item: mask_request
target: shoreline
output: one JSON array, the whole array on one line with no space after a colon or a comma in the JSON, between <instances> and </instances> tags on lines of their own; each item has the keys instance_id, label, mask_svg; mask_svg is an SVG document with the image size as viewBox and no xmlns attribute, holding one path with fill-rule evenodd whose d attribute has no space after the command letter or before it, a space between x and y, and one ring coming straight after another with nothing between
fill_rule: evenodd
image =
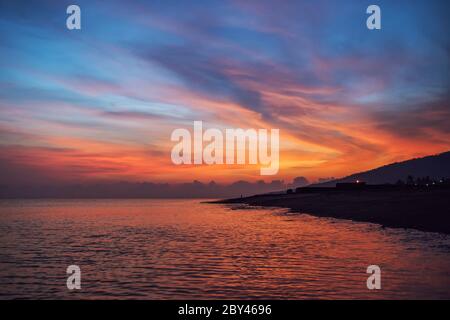
<instances>
[{"instance_id":1,"label":"shoreline","mask_svg":"<svg viewBox=\"0 0 450 320\"><path fill-rule=\"evenodd\" d=\"M409 228L423 231L450 234L450 189L434 189L432 190L343 190L323 191L317 190L310 193L276 194L257 195L248 197L212 201L208 203L227 204L236 204L240 203L253 206L286 208L298 213L305 213L319 217L327 217L379 224L383 227L402 228Z\"/></svg>"}]
</instances>

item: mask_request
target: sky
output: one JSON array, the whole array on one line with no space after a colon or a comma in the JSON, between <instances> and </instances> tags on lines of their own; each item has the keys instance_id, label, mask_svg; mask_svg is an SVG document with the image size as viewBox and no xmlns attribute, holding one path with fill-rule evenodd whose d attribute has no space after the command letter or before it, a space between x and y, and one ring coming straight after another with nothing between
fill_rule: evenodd
<instances>
[{"instance_id":1,"label":"sky","mask_svg":"<svg viewBox=\"0 0 450 320\"><path fill-rule=\"evenodd\" d=\"M58 182L119 181L186 182L196 180L228 183L239 180L290 180L303 175L310 181L331 177L340 177L394 162L450 150L449 1L163 1L17 1L0 2L0 166L3 184L31 184ZM170 139L171 132L178 128L191 129L196 120L201 120L206 128L278 128L280 132L280 170L276 176L260 176L260 165L174 165L169 157L174 143ZM67 30L66 25L66 7L75 3L81 7L81 30ZM366 9L372 3L381 7L382 30L368 30Z\"/></svg>"}]
</instances>

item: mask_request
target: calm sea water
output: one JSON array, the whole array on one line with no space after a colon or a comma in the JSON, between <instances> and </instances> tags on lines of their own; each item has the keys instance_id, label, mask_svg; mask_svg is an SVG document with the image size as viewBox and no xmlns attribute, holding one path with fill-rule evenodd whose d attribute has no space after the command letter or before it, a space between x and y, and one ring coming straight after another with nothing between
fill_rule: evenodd
<instances>
[{"instance_id":1,"label":"calm sea water","mask_svg":"<svg viewBox=\"0 0 450 320\"><path fill-rule=\"evenodd\" d=\"M382 229L375 225L301 215L292 215L281 209L240 209L219 205L203 204L198 200L9 200L0 202L0 298L76 299L113 298L155 299L246 298L266 299L345 298L367 299L378 298L450 298L450 236L399 229ZM366 286L366 267L373 264L380 265L382 274L382 290L368 290ZM81 291L69 291L66 286L66 267L74 264L81 267Z\"/></svg>"}]
</instances>

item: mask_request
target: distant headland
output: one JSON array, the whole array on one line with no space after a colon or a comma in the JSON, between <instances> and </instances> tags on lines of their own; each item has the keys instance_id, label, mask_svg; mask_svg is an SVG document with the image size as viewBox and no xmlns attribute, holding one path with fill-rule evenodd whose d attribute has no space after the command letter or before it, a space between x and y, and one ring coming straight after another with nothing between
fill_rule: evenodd
<instances>
[{"instance_id":1,"label":"distant headland","mask_svg":"<svg viewBox=\"0 0 450 320\"><path fill-rule=\"evenodd\" d=\"M437 232L450 234L450 175L437 177L442 174L448 173L450 169L450 151L439 155L426 157L393 164L323 184L319 184L267 194L223 200L214 202L228 204L241 203L253 206L289 208L292 212L305 213L316 216L329 217L358 221L376 223L386 227L412 228L424 231ZM383 183L369 183L362 178L372 181L391 181ZM406 172L411 172L400 180L399 175ZM426 175L419 177L417 173Z\"/></svg>"}]
</instances>

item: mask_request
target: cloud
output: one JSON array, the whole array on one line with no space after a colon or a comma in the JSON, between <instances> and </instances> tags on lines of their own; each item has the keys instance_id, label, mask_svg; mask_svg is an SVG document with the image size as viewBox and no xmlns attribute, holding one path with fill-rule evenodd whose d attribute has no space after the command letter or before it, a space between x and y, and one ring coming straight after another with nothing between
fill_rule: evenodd
<instances>
[{"instance_id":1,"label":"cloud","mask_svg":"<svg viewBox=\"0 0 450 320\"><path fill-rule=\"evenodd\" d=\"M390 109L374 112L372 116L377 128L381 130L386 131L403 138L426 139L438 139L438 141L449 141L448 138L450 135L450 105L450 96L446 96L435 101L432 101L427 103L417 104L402 108Z\"/></svg>"},{"instance_id":2,"label":"cloud","mask_svg":"<svg viewBox=\"0 0 450 320\"><path fill-rule=\"evenodd\" d=\"M188 87L194 90L198 90L202 93L229 99L252 110L259 110L261 106L260 96L259 92L247 88L239 84L237 80L237 76L230 75L227 71L228 65L228 61L222 61L217 57L209 56L198 52L192 47L164 47L156 50L144 53L146 58L161 65L174 73L183 80Z\"/></svg>"},{"instance_id":3,"label":"cloud","mask_svg":"<svg viewBox=\"0 0 450 320\"><path fill-rule=\"evenodd\" d=\"M447 30L448 20L445 14L448 2L436 0L432 3L382 2L384 12L382 32L370 32L364 26L366 12L352 1L333 3L329 1L284 1L280 4L269 1L216 1L183 3L134 1L126 4L117 0L102 4L80 0L84 23L82 33L69 33L64 28L64 4L50 1L16 1L2 4L0 53L2 72L0 82L0 136L4 161L38 167L56 179L152 179L160 181L185 181L214 177L217 181L256 180L258 170L251 167L174 167L170 162L170 131L176 128L190 126L193 120L204 120L209 126L224 127L280 128L282 149L280 177L306 176L311 181L318 177L346 175L397 160L444 151L449 148L449 100L448 96L449 38L443 30ZM12 169L21 181L20 170Z\"/></svg>"}]
</instances>

